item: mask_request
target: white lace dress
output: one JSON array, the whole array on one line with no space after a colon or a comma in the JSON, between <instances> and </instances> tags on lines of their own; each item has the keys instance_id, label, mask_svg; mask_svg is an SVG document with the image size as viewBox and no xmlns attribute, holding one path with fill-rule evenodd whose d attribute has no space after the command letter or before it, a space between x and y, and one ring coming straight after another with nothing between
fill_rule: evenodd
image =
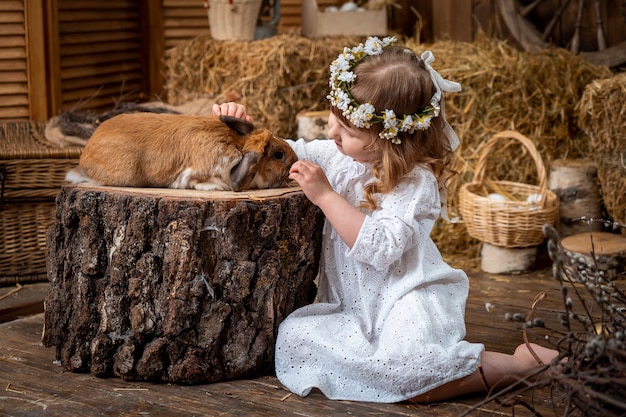
<instances>
[{"instance_id":1,"label":"white lace dress","mask_svg":"<svg viewBox=\"0 0 626 417\"><path fill-rule=\"evenodd\" d=\"M346 245L328 222L324 226L320 277L317 302L294 311L280 324L275 353L276 373L281 383L294 393L305 396L314 388L320 389L328 398L372 402L396 402L409 399L445 383L473 373L477 368L484 346L463 341L465 334L464 313L469 281L463 271L452 268L444 262L430 235L433 226L440 213L440 198L436 180L430 169L417 166L392 193L379 197L379 210L366 212L367 216L352 250ZM363 198L362 186L373 179L370 167L340 153L332 140L320 140L307 143L300 140L291 144L298 156L321 165L334 189L356 207Z\"/></svg>"}]
</instances>

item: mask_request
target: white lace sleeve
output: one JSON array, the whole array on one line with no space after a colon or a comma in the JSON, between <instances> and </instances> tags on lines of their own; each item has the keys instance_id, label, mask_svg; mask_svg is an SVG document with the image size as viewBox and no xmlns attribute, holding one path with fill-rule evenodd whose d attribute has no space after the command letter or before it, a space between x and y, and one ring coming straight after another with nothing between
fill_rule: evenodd
<instances>
[{"instance_id":1,"label":"white lace sleeve","mask_svg":"<svg viewBox=\"0 0 626 417\"><path fill-rule=\"evenodd\" d=\"M348 255L356 260L372 265L376 270L383 270L402 256L404 252L414 247L422 240L429 239L435 221L440 213L440 199L436 180L430 171L421 169L416 175L411 175L410 180L402 183L392 192L380 199L380 208L367 216L362 226L356 241Z\"/></svg>"}]
</instances>

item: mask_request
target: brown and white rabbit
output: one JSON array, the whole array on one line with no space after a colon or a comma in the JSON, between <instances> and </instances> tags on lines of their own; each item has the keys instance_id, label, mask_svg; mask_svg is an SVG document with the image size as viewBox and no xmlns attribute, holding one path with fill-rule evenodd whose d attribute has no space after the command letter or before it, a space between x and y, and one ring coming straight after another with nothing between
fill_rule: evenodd
<instances>
[{"instance_id":1,"label":"brown and white rabbit","mask_svg":"<svg viewBox=\"0 0 626 417\"><path fill-rule=\"evenodd\" d=\"M287 186L290 166L297 160L297 156L286 141L273 135L269 130L255 128L253 124L240 118L225 116L208 116L135 113L116 116L104 122L96 129L84 148L78 167L67 173L66 180L73 183L87 182L92 184L112 186L145 187L192 188L199 190L229 190L236 191L282 187Z\"/></svg>"}]
</instances>

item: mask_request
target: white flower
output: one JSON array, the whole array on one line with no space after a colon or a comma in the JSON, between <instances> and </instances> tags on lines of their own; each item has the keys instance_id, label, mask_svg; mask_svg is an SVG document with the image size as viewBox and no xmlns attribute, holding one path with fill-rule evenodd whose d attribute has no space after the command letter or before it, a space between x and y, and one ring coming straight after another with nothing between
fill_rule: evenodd
<instances>
[{"instance_id":1,"label":"white flower","mask_svg":"<svg viewBox=\"0 0 626 417\"><path fill-rule=\"evenodd\" d=\"M346 110L350 106L351 100L349 96L345 91L339 90L340 91L336 91L335 98L336 102L335 106L341 110Z\"/></svg>"},{"instance_id":2,"label":"white flower","mask_svg":"<svg viewBox=\"0 0 626 417\"><path fill-rule=\"evenodd\" d=\"M394 128L398 127L397 126L397 121L396 116L393 110L386 109L383 113L383 121L385 129ZM396 131L397 133L397 128Z\"/></svg>"},{"instance_id":3,"label":"white flower","mask_svg":"<svg viewBox=\"0 0 626 417\"><path fill-rule=\"evenodd\" d=\"M350 120L352 124L356 127L361 128L365 127L366 128L370 128L370 121L373 117L375 112L375 108L370 103L366 103L358 106L355 111L351 115Z\"/></svg>"},{"instance_id":4,"label":"white flower","mask_svg":"<svg viewBox=\"0 0 626 417\"><path fill-rule=\"evenodd\" d=\"M357 113L365 120L371 120L375 112L375 110L374 106L369 103L367 103L360 105L357 109Z\"/></svg>"},{"instance_id":5,"label":"white flower","mask_svg":"<svg viewBox=\"0 0 626 417\"><path fill-rule=\"evenodd\" d=\"M365 123L363 120L359 119L357 115L353 114L349 115L348 114L351 124L358 128L365 128Z\"/></svg>"},{"instance_id":6,"label":"white flower","mask_svg":"<svg viewBox=\"0 0 626 417\"><path fill-rule=\"evenodd\" d=\"M392 141L392 143L397 144L401 143L400 139L397 137L398 131L396 127L395 126L391 126L385 129L378 135L382 138L387 139Z\"/></svg>"},{"instance_id":7,"label":"white flower","mask_svg":"<svg viewBox=\"0 0 626 417\"><path fill-rule=\"evenodd\" d=\"M384 37L382 41L383 47L389 46L397 41L397 37L393 36L389 36L391 37Z\"/></svg>"},{"instance_id":8,"label":"white flower","mask_svg":"<svg viewBox=\"0 0 626 417\"><path fill-rule=\"evenodd\" d=\"M433 117L438 117L440 112L440 106L438 101L434 100L430 103L433 110Z\"/></svg>"},{"instance_id":9,"label":"white flower","mask_svg":"<svg viewBox=\"0 0 626 417\"><path fill-rule=\"evenodd\" d=\"M422 116L417 119L414 123L414 124L418 129L423 130L428 129L429 126L432 118L432 114L430 115Z\"/></svg>"},{"instance_id":10,"label":"white flower","mask_svg":"<svg viewBox=\"0 0 626 417\"><path fill-rule=\"evenodd\" d=\"M359 45L352 48L351 51L352 55L352 59L362 59L363 57L366 52L363 44L359 44Z\"/></svg>"},{"instance_id":11,"label":"white flower","mask_svg":"<svg viewBox=\"0 0 626 417\"><path fill-rule=\"evenodd\" d=\"M356 75L351 71L343 71L337 75L337 80L348 83L352 83L356 79Z\"/></svg>"},{"instance_id":12,"label":"white flower","mask_svg":"<svg viewBox=\"0 0 626 417\"><path fill-rule=\"evenodd\" d=\"M382 43L378 37L371 37L367 39L367 40L364 47L364 51L369 55L378 55L382 53L383 47Z\"/></svg>"},{"instance_id":13,"label":"white flower","mask_svg":"<svg viewBox=\"0 0 626 417\"><path fill-rule=\"evenodd\" d=\"M416 128L413 124L413 119L411 115L407 115L403 120L400 127L400 131L403 132L409 132L410 134L414 133L414 132Z\"/></svg>"},{"instance_id":14,"label":"white flower","mask_svg":"<svg viewBox=\"0 0 626 417\"><path fill-rule=\"evenodd\" d=\"M340 54L334 62L334 65L338 72L339 71L345 71L350 69L350 63L354 58L355 57L351 54Z\"/></svg>"}]
</instances>

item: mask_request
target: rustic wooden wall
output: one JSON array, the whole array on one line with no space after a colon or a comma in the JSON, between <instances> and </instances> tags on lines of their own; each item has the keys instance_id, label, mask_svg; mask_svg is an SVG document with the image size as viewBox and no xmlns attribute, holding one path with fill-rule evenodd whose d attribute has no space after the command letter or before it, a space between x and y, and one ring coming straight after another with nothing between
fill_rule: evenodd
<instances>
[{"instance_id":1,"label":"rustic wooden wall","mask_svg":"<svg viewBox=\"0 0 626 417\"><path fill-rule=\"evenodd\" d=\"M65 0L54 0L48 3L57 8L49 10L49 14L56 17L49 20L49 32L48 37L50 49L58 52L50 56L50 66L52 77L50 85L51 100L53 109L66 109L80 107L83 103L89 108L109 107L114 100L131 100L145 96L144 75L144 62L142 62L142 17L140 8L135 0L120 0L105 2L98 0L77 1Z\"/></svg>"},{"instance_id":2,"label":"rustic wooden wall","mask_svg":"<svg viewBox=\"0 0 626 417\"><path fill-rule=\"evenodd\" d=\"M43 32L36 24L42 22L41 8L33 7L33 2L27 2L19 0L13 1L0 1L0 119L26 119L45 115L45 100L30 101L30 92L42 89L45 84L45 72L38 70L32 70L28 67L40 69L44 66Z\"/></svg>"}]
</instances>

